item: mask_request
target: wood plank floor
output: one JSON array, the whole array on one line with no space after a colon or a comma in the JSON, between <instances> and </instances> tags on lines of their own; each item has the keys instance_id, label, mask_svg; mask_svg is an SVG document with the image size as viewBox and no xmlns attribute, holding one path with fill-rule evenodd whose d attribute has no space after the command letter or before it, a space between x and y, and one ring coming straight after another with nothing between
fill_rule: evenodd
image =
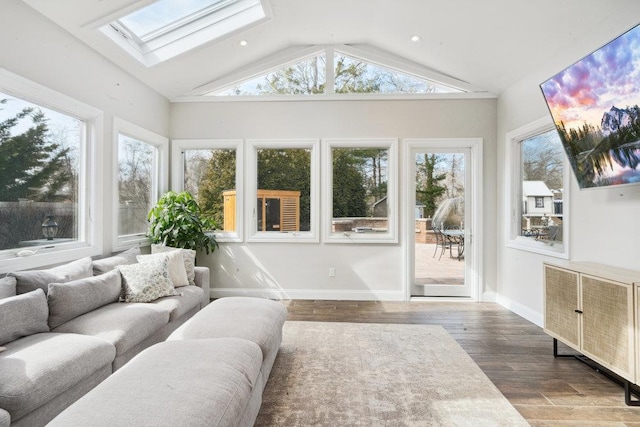
<instances>
[{"instance_id":1,"label":"wood plank floor","mask_svg":"<svg viewBox=\"0 0 640 427\"><path fill-rule=\"evenodd\" d=\"M537 326L496 304L491 303L407 302L380 302L291 300L281 302L288 307L289 320L381 323L434 324L442 325L457 341L519 412L534 426L640 426L640 408L625 406L623 388L588 366L572 358L554 358L552 352L552 340ZM560 353L571 353L569 348L559 345Z\"/></svg>"}]
</instances>

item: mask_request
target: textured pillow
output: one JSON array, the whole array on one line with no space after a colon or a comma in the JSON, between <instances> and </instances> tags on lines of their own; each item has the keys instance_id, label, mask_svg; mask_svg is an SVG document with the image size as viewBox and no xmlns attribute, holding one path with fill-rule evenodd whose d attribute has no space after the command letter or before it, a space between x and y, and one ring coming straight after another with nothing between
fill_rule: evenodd
<instances>
[{"instance_id":1,"label":"textured pillow","mask_svg":"<svg viewBox=\"0 0 640 427\"><path fill-rule=\"evenodd\" d=\"M195 250L178 248L171 247L158 244L151 244L151 254L164 253L174 251L179 251L183 257L189 283L189 285L195 285L195 262L196 252Z\"/></svg>"},{"instance_id":2,"label":"textured pillow","mask_svg":"<svg viewBox=\"0 0 640 427\"><path fill-rule=\"evenodd\" d=\"M155 254L149 255L138 255L137 258L138 262L143 263L147 263L154 260L167 260L167 270L171 281L174 287L180 287L189 285L186 269L185 268L182 254L176 251Z\"/></svg>"},{"instance_id":3,"label":"textured pillow","mask_svg":"<svg viewBox=\"0 0 640 427\"><path fill-rule=\"evenodd\" d=\"M48 313L48 309L46 297L43 289L36 289L34 291L0 300L0 345L13 341L21 337L43 332L48 332L49 328L47 323Z\"/></svg>"},{"instance_id":4,"label":"textured pillow","mask_svg":"<svg viewBox=\"0 0 640 427\"><path fill-rule=\"evenodd\" d=\"M124 302L150 302L164 296L178 295L169 279L166 265L168 259L162 260L151 260L147 263L141 264L122 265L117 267L121 274L123 280Z\"/></svg>"},{"instance_id":5,"label":"textured pillow","mask_svg":"<svg viewBox=\"0 0 640 427\"><path fill-rule=\"evenodd\" d=\"M120 274L116 269L101 275L77 280L65 283L55 283L49 284L47 299L49 308L48 325L52 329L70 320L81 315L113 302L117 302L120 295L122 283Z\"/></svg>"},{"instance_id":6,"label":"textured pillow","mask_svg":"<svg viewBox=\"0 0 640 427\"><path fill-rule=\"evenodd\" d=\"M16 295L16 277L6 277L1 279L0 280L0 299L11 297Z\"/></svg>"},{"instance_id":7,"label":"textured pillow","mask_svg":"<svg viewBox=\"0 0 640 427\"><path fill-rule=\"evenodd\" d=\"M92 265L92 259L88 257L83 258L60 266L45 270L32 270L9 273L9 276L15 277L17 281L17 294L27 293L39 288L47 293L49 283L61 283L93 276Z\"/></svg>"},{"instance_id":8,"label":"textured pillow","mask_svg":"<svg viewBox=\"0 0 640 427\"><path fill-rule=\"evenodd\" d=\"M127 265L137 263L136 255L140 255L140 248L137 246L129 249L116 255L93 261L93 274L97 276L113 270L120 265Z\"/></svg>"}]
</instances>

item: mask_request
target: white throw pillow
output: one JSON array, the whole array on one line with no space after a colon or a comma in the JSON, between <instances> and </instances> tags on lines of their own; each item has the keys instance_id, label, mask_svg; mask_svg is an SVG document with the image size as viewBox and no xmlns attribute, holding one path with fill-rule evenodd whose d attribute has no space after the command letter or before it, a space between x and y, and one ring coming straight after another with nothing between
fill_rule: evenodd
<instances>
[{"instance_id":1,"label":"white throw pillow","mask_svg":"<svg viewBox=\"0 0 640 427\"><path fill-rule=\"evenodd\" d=\"M188 280L190 285L195 285L195 265L196 251L191 249L177 248L163 245L159 244L151 244L151 254L161 253L165 253L175 251L177 251L181 253L184 259L184 263L187 274Z\"/></svg>"},{"instance_id":2,"label":"white throw pillow","mask_svg":"<svg viewBox=\"0 0 640 427\"><path fill-rule=\"evenodd\" d=\"M122 265L117 267L121 274L123 280L124 302L151 302L161 297L168 296L179 295L174 288L171 281L168 276L167 267L167 258L161 260L155 259L143 264Z\"/></svg>"},{"instance_id":3,"label":"white throw pillow","mask_svg":"<svg viewBox=\"0 0 640 427\"><path fill-rule=\"evenodd\" d=\"M176 251L177 252L171 252L146 255L138 255L137 259L139 263L146 263L157 260L167 260L167 270L171 281L174 287L188 286L189 284L188 278L182 254Z\"/></svg>"}]
</instances>

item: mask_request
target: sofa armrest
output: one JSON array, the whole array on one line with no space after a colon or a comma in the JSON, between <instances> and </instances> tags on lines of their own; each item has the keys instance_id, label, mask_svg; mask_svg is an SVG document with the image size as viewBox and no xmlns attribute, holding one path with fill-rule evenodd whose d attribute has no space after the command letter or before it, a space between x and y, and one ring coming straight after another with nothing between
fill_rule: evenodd
<instances>
[{"instance_id":1,"label":"sofa armrest","mask_svg":"<svg viewBox=\"0 0 640 427\"><path fill-rule=\"evenodd\" d=\"M210 301L210 271L208 267L200 266L195 266L195 276L194 280L196 285L202 288L204 292L203 300L201 304L201 308L207 305Z\"/></svg>"}]
</instances>

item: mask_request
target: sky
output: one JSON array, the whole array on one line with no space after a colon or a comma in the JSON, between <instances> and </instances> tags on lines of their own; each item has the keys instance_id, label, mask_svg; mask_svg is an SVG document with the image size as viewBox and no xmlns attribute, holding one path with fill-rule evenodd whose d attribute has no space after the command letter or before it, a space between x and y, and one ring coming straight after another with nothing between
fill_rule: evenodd
<instances>
[{"instance_id":1,"label":"sky","mask_svg":"<svg viewBox=\"0 0 640 427\"><path fill-rule=\"evenodd\" d=\"M640 26L637 26L543 83L541 87L555 122L563 122L568 129L582 127L585 121L599 129L603 114L613 106L624 108L640 104Z\"/></svg>"}]
</instances>

